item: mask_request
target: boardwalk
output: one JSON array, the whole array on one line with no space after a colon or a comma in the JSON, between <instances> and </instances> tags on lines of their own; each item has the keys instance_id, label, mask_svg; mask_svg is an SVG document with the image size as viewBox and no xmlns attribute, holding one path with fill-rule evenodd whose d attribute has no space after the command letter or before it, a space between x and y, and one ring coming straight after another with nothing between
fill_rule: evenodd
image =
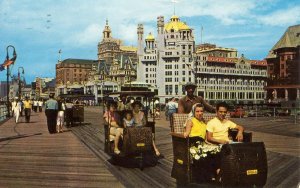
<instances>
[{"instance_id":1,"label":"boardwalk","mask_svg":"<svg viewBox=\"0 0 300 188\"><path fill-rule=\"evenodd\" d=\"M56 187L118 187L122 186L129 187L176 187L175 180L170 177L173 157L172 152L171 138L169 134L169 129L168 122L162 119L157 121L156 134L156 142L159 149L165 156L156 167L147 168L142 171L138 169L131 169L115 166L109 163L109 156L103 151L104 147L104 139L102 121L100 108L85 108L85 124L80 126L72 127L70 131L61 134L49 135L46 128L44 115L38 114L34 114L31 125L22 123L15 126L11 120L0 126L0 178L1 186L16 187L19 185L25 185L25 187L43 186ZM293 120L273 120L261 118L257 120L249 118L234 120L246 126L246 129L252 131L254 141L264 141L267 149L268 163L269 167L268 171L268 180L265 187L296 187L300 180L299 162L300 150L299 125L293 124ZM193 187L214 187L214 185L193 185Z\"/></svg>"},{"instance_id":2,"label":"boardwalk","mask_svg":"<svg viewBox=\"0 0 300 188\"><path fill-rule=\"evenodd\" d=\"M107 170L102 161L98 158L74 136L71 131L58 134L50 135L47 130L46 121L44 113L32 113L31 124L21 123L16 125L12 119L1 125L0 126L0 187L88 187L123 187L123 185Z\"/></svg>"}]
</instances>

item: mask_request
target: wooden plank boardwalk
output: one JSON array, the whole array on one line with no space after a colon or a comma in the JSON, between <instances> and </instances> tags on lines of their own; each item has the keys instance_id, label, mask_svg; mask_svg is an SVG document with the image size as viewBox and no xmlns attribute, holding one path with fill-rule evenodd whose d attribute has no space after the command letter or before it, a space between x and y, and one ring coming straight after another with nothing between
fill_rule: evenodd
<instances>
[{"instance_id":1,"label":"wooden plank boardwalk","mask_svg":"<svg viewBox=\"0 0 300 188\"><path fill-rule=\"evenodd\" d=\"M170 177L173 157L169 123L163 119L157 120L156 133L156 142L158 147L165 158L160 160L158 166L146 168L142 171L138 169L126 168L112 165L109 161L110 157L104 152L104 140L102 110L98 107L87 107L85 110L85 122L83 125L72 127L70 131L59 134L49 135L46 127L44 115L38 114L33 114L33 123L29 124L22 123L15 126L11 120L0 126L0 187L102 187L176 187L175 179ZM240 123L253 132L253 137L254 141L264 141L267 149L268 165L268 179L265 187L297 187L300 181L300 163L299 156L300 146L299 137L295 133L299 132L299 126L293 124L292 120L281 121L281 126L269 119L260 119L256 120L249 118L235 119L235 121ZM205 185L191 185L191 187L219 187L215 185ZM73 136L77 136L78 140Z\"/></svg>"},{"instance_id":2,"label":"wooden plank boardwalk","mask_svg":"<svg viewBox=\"0 0 300 188\"><path fill-rule=\"evenodd\" d=\"M107 161L106 163L109 170L127 187L176 187L175 179L170 177L173 157L172 150L171 138L169 134L170 130L169 126L169 122L165 121L163 118L157 121L156 132L156 143L161 152L165 155L165 159L160 160L158 165L154 167L143 169L145 170L123 168L118 166L111 165L108 161L110 157L104 153L104 136L101 115L102 117L101 110L96 108L86 108L86 119L90 124L86 126L80 126L72 128L72 131L102 159ZM261 141L265 142L268 160L268 179L265 187L297 187L300 181L300 152L300 139L295 134L295 132L299 132L300 129L298 125L288 120L284 121L284 126L280 127L284 130L280 134L280 130L274 122L272 124L278 128L274 129L265 127L267 131L256 132L254 127L251 129L247 128L254 125L258 127L264 127L271 119L261 119L254 122L254 119L244 119L233 119L235 121L245 125L246 129L253 132L253 141ZM215 185L192 185L192 187L218 187ZM285 129L290 127L293 130L288 133Z\"/></svg>"},{"instance_id":3,"label":"wooden plank boardwalk","mask_svg":"<svg viewBox=\"0 0 300 188\"><path fill-rule=\"evenodd\" d=\"M76 187L124 187L107 169L101 160L97 157L83 144L77 139L71 131L50 135L47 129L44 113L33 113L31 117L31 123L21 123L15 124L13 118L0 125L0 187Z\"/></svg>"}]
</instances>

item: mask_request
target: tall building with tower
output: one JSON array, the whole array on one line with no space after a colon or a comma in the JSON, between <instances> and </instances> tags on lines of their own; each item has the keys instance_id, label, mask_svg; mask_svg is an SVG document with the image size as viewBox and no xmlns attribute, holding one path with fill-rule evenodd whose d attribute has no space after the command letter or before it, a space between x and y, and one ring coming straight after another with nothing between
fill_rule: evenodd
<instances>
[{"instance_id":1,"label":"tall building with tower","mask_svg":"<svg viewBox=\"0 0 300 188\"><path fill-rule=\"evenodd\" d=\"M166 98L179 97L185 95L184 85L188 82L195 82L197 85L197 94L205 97L205 99L212 103L224 100L234 103L263 103L266 97L264 90L266 85L267 73L267 63L263 60L250 60L243 56L239 57L236 49L219 47L212 44L202 44L195 46L195 41L193 31L185 22L182 22L178 16L173 15L169 21L165 24L163 15L157 18L157 31L156 38L151 32L144 38L144 28L142 24L138 24L137 30L138 40L138 59L139 57L137 80L151 84L155 87L160 98L164 102Z\"/></svg>"},{"instance_id":2,"label":"tall building with tower","mask_svg":"<svg viewBox=\"0 0 300 188\"><path fill-rule=\"evenodd\" d=\"M137 80L151 84L157 89L158 96L163 100L175 96L180 96L184 95L184 84L187 82L194 82L194 76L192 75L194 46L194 37L192 29L186 23L182 22L178 16L173 15L169 21L165 24L163 15L157 18L157 34L156 39L153 34L149 32L144 41L144 29L142 24L138 24L137 30L138 40L138 57L139 59Z\"/></svg>"}]
</instances>

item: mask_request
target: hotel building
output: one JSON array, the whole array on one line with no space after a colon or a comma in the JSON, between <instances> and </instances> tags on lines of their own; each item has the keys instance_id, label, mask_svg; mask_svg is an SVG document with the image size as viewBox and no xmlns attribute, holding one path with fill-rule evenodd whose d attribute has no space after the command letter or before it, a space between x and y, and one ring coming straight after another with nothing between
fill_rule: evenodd
<instances>
[{"instance_id":1,"label":"hotel building","mask_svg":"<svg viewBox=\"0 0 300 188\"><path fill-rule=\"evenodd\" d=\"M155 38L153 34L149 32L144 41L144 28L142 24L138 24L137 30L138 40L138 49L137 53L139 58L137 80L148 83L157 88L159 96L163 103L166 98L174 97L180 97L185 95L184 86L187 82L195 82L197 85L197 94L205 97L205 99L213 103L218 101L225 100L234 103L260 103L264 102L266 96L263 89L266 85L267 73L267 66L266 61L249 60L243 56L238 57L236 49L216 47L216 45L204 44L195 47L195 42L192 28L185 23L181 21L179 17L174 15L169 22L165 24L163 15L157 18L157 37Z\"/></svg>"}]
</instances>

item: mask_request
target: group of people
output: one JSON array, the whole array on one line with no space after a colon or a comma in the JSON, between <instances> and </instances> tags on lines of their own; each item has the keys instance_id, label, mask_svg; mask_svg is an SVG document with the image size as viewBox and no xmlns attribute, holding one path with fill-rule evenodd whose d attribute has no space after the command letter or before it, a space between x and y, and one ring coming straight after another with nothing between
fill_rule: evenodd
<instances>
[{"instance_id":1,"label":"group of people","mask_svg":"<svg viewBox=\"0 0 300 188\"><path fill-rule=\"evenodd\" d=\"M199 141L202 142L206 142L209 144L217 144L215 145L223 144L227 144L233 142L230 138L228 133L229 129L237 129L238 131L236 138L239 142L243 140L243 133L244 129L241 125L237 125L237 124L227 119L226 115L228 111L228 106L225 102L221 102L217 104L215 108L207 103L203 98L199 96L195 96L194 93L196 86L192 83L187 83L185 88L187 95L180 99L178 103L178 113L183 113L188 114L189 112L189 117L186 123L184 137L190 137L195 142ZM204 110L211 112L216 112L216 117L207 122L206 123L203 117ZM216 155L215 159L212 165L215 171L216 175L218 175L220 170L220 156Z\"/></svg>"},{"instance_id":2,"label":"group of people","mask_svg":"<svg viewBox=\"0 0 300 188\"><path fill-rule=\"evenodd\" d=\"M49 100L46 101L45 106L45 113L47 118L47 122L48 130L50 134L61 133L63 132L63 127L65 119L65 111L69 108L70 110L73 106L73 102L72 104L68 99L66 102L62 99L63 98L57 97L57 99L54 99L54 93L53 93L49 95Z\"/></svg>"},{"instance_id":3,"label":"group of people","mask_svg":"<svg viewBox=\"0 0 300 188\"><path fill-rule=\"evenodd\" d=\"M39 112L42 112L43 101L41 100L36 100L32 101L28 98L30 97L25 97L25 99L23 101L17 97L16 97L12 103L11 104L11 111L15 118L15 122L16 124L20 122L19 121L20 116L23 116L23 110L25 114L25 122L28 123L30 122L30 118L32 109L37 113L39 108Z\"/></svg>"},{"instance_id":4,"label":"group of people","mask_svg":"<svg viewBox=\"0 0 300 188\"><path fill-rule=\"evenodd\" d=\"M110 126L110 134L115 136L114 141L114 153L116 154L120 154L119 143L120 138L123 136L123 132L124 128L129 127L133 127L146 126L146 120L145 113L141 110L142 106L141 102L139 101L130 101L133 103L117 103L112 101L108 105L107 109L104 114L103 116L105 120ZM153 141L152 145L153 145L154 150L157 157L162 157L154 141ZM115 113L116 110L123 110L124 112L123 119L120 118L118 113ZM124 96L120 97L125 101Z\"/></svg>"}]
</instances>

